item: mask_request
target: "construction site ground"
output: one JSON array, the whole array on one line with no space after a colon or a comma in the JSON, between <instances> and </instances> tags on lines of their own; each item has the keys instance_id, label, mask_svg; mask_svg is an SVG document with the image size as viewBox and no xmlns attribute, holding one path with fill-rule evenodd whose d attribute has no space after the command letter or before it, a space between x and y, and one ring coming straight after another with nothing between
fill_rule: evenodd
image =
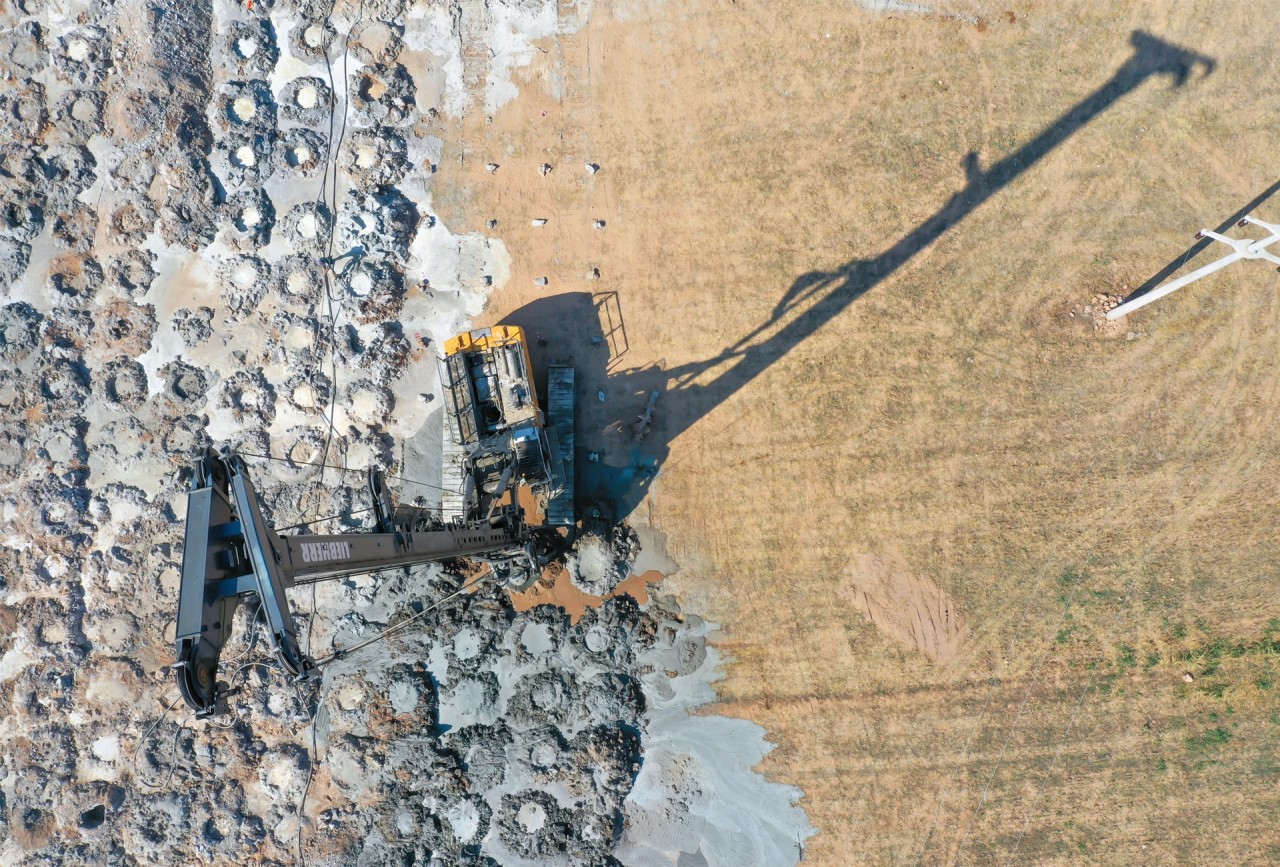
<instances>
[{"instance_id":1,"label":"construction site ground","mask_svg":"<svg viewBox=\"0 0 1280 867\"><path fill-rule=\"evenodd\" d=\"M1276 27L1247 2L942 2L931 12L892 3L712 1L703 3L599 2L578 32L540 41L531 66L514 73L521 95L491 114L474 107L440 160L450 168L435 204L454 231L483 231L492 219L512 254L511 281L491 298L482 325L551 296L588 315L611 304L626 333L579 313L547 320L548 343L579 361L579 444L616 466L661 453L659 472L634 516L664 532L680 571L662 586L721 627L718 646L731 657L713 712L757 721L777 745L761 770L804 791L802 805L820 832L806 843L806 863L1262 863L1280 860L1275 814L1280 740L1276 524L1280 310L1272 268L1242 262L1112 326L1100 313L1183 255L1201 226L1214 227L1256 199L1256 215L1280 221L1275 189ZM668 370L709 360L764 324L756 342L828 309L831 315L794 345L765 344L757 373L715 388L666 390L645 443L634 445L629 429L657 378L649 364ZM967 175L1001 187L900 261L887 254L967 187ZM1145 43L1141 32L1214 60L1186 77L1126 66ZM702 365L692 383L710 384L733 363ZM1025 148L1046 132L1058 140L1043 151Z\"/></svg>"}]
</instances>

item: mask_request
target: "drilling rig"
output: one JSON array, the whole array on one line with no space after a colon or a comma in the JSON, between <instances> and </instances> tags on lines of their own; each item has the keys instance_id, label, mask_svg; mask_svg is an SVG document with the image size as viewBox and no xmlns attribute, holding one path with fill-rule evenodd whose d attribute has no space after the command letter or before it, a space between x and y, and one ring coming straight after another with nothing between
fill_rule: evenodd
<instances>
[{"instance_id":1,"label":"drilling rig","mask_svg":"<svg viewBox=\"0 0 1280 867\"><path fill-rule=\"evenodd\" d=\"M225 711L229 688L218 677L221 651L228 641L238 604L256 598L274 653L284 671L296 678L308 677L317 667L300 645L286 593L292 587L400 567L464 558L488 564L497 579L518 590L530 585L567 544L573 523L572 442L573 368L560 368L549 373L558 418L549 427L537 398L524 334L519 328L501 327L463 334L449 341L441 368L449 433L444 469L453 456L456 489L447 489L441 510L394 504L382 471L370 468L367 479L375 516L373 529L332 534L283 534L265 520L244 458L227 449L206 452L195 464L189 497L177 616L175 673L181 694L199 718Z\"/></svg>"}]
</instances>

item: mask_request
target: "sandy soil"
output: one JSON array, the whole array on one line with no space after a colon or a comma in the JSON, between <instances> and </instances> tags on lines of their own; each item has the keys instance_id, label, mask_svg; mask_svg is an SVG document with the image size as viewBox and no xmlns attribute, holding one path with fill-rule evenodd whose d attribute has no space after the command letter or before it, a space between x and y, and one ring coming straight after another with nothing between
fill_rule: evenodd
<instances>
[{"instance_id":1,"label":"sandy soil","mask_svg":"<svg viewBox=\"0 0 1280 867\"><path fill-rule=\"evenodd\" d=\"M636 493L637 514L665 531L682 573L664 585L725 628L720 647L733 661L718 691L723 711L762 723L781 746L761 766L770 777L799 786L819 833L807 846L814 863L980 862L1245 863L1280 858L1271 811L1278 727L1273 641L1276 347L1280 344L1274 273L1246 262L1113 327L1097 327L1097 310L1183 258L1198 227L1216 226L1272 189L1273 31L1243 3L948 2L947 15L863 9L847 3L738 3L599 2L581 33L541 42L520 97L489 117L472 114L449 158L461 167L436 202L461 229L497 222L512 252L512 276L485 316L541 324L553 350L576 357L587 396L581 444L619 472L609 482L634 486L654 464L659 474ZM851 557L892 550L960 616L969 636L951 659L935 661L878 630L846 595ZM653 432L637 445L628 430L652 389L661 390ZM1214 67L1160 48L1135 30L1213 59ZM626 325L616 330L598 308L607 300Z\"/></svg>"}]
</instances>

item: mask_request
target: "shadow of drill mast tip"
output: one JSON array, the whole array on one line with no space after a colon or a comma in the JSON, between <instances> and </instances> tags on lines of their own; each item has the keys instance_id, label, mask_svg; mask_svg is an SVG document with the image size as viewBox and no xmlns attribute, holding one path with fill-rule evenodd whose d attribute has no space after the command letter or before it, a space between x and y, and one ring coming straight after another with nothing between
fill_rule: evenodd
<instances>
[{"instance_id":1,"label":"shadow of drill mast tip","mask_svg":"<svg viewBox=\"0 0 1280 867\"><path fill-rule=\"evenodd\" d=\"M1132 52L1108 79L1024 145L984 170L976 152L963 155L964 185L933 214L876 257L853 260L831 271L811 271L795 279L763 322L712 357L661 371L666 380L656 387L663 394L650 437L643 445L647 480L666 457L670 442L729 398L892 274L1118 101L1153 77L1168 76L1174 89L1183 87L1199 69L1203 78L1216 70L1216 60L1137 30L1128 38ZM645 370L645 387L628 388L627 371L615 371L608 379L611 392L636 396L647 393L653 370ZM638 488L617 503L619 517L625 517L642 500L644 488ZM519 313L547 321L527 308ZM617 487L612 488L611 499L618 499Z\"/></svg>"},{"instance_id":2,"label":"shadow of drill mast tip","mask_svg":"<svg viewBox=\"0 0 1280 867\"><path fill-rule=\"evenodd\" d=\"M1152 77L1169 75L1174 89L1182 88L1199 66L1204 79L1218 66L1214 59L1175 45L1141 31L1134 31L1129 38L1134 52L1110 79L1021 148L983 171L978 152L970 151L961 160L966 185L936 212L881 255L872 260L854 260L836 271L807 273L798 278L778 302L770 319L752 334L757 334L769 325L777 322L788 310L843 277L847 283L854 277L879 282L963 219L1121 98ZM870 285L845 285L836 290L860 293L869 290Z\"/></svg>"}]
</instances>

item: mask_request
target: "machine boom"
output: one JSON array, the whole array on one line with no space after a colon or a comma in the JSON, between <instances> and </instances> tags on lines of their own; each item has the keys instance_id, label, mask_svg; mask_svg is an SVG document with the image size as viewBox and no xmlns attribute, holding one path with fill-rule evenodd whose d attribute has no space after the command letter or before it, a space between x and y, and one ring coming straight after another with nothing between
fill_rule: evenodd
<instances>
[{"instance_id":1,"label":"machine boom","mask_svg":"<svg viewBox=\"0 0 1280 867\"><path fill-rule=\"evenodd\" d=\"M533 530L526 525L521 509L514 504L492 509L484 520L442 522L423 509L393 506L381 474L371 470L369 482L379 531L315 535L280 535L266 523L243 459L229 452L206 454L196 465L189 501L176 630L176 677L183 696L200 717L218 711L227 692L217 678L220 653L228 638L235 612L242 598L256 596L278 660L289 674L303 677L316 666L300 647L286 592L292 586L380 570L462 557L488 560L500 574L538 567Z\"/></svg>"}]
</instances>

